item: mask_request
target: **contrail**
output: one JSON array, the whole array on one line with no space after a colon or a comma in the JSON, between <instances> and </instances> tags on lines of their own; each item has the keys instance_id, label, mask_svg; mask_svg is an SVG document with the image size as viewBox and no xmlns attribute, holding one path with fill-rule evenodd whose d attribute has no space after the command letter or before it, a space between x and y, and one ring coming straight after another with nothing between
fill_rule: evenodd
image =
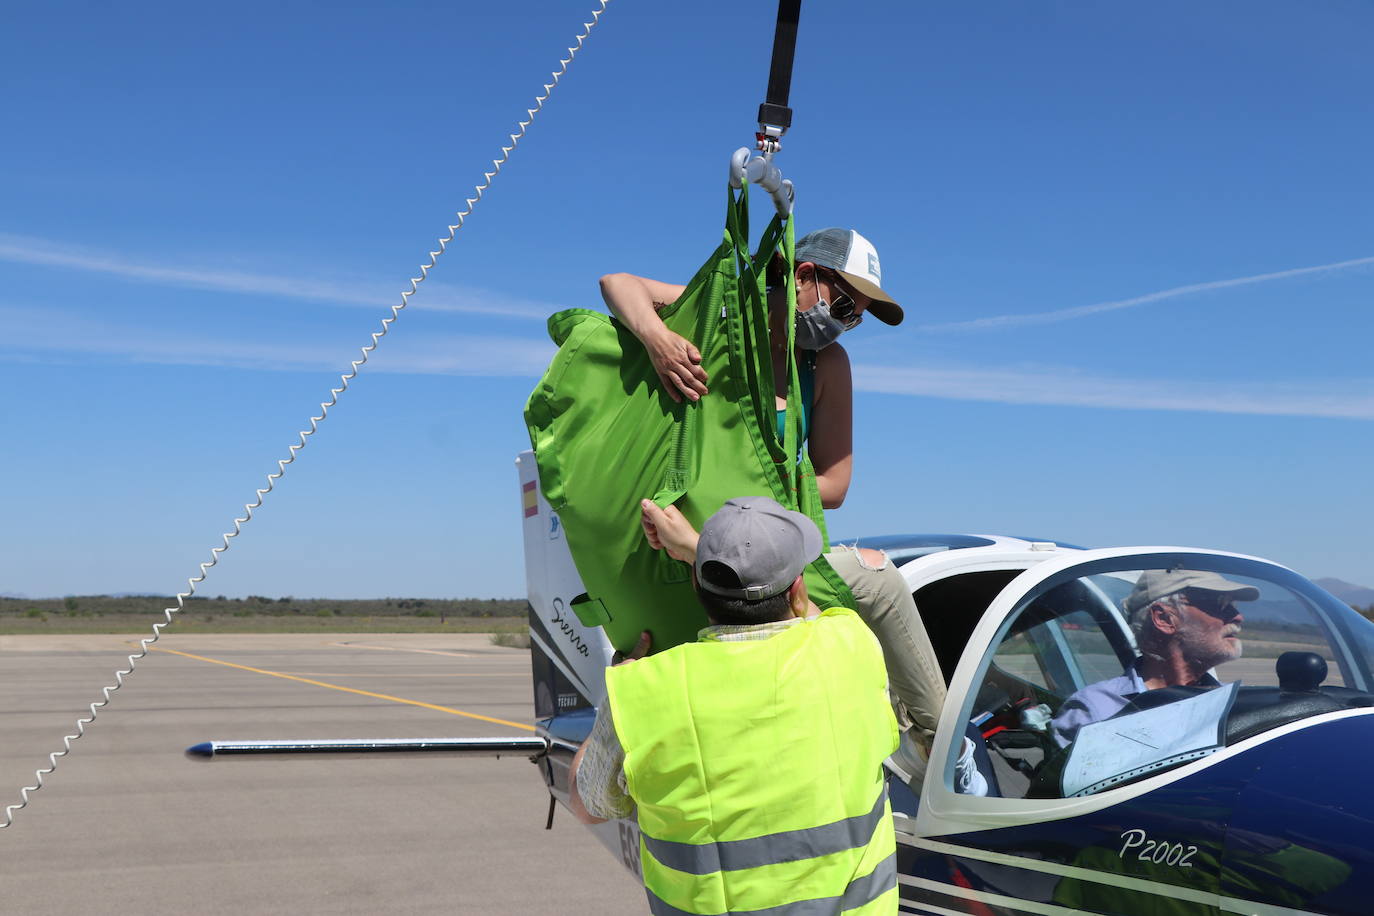
<instances>
[{"instance_id":1,"label":"contrail","mask_svg":"<svg viewBox=\"0 0 1374 916\"><path fill-rule=\"evenodd\" d=\"M982 367L913 368L858 365L854 367L855 390L876 393L1009 404L1125 410L1174 411L1372 421L1374 415L1374 387L1366 377L1303 382L1216 382L1100 376L1057 367L1010 369Z\"/></svg>"},{"instance_id":2,"label":"contrail","mask_svg":"<svg viewBox=\"0 0 1374 916\"><path fill-rule=\"evenodd\" d=\"M160 286L273 296L339 305L375 307L390 301L392 294L380 286L330 282L236 271L163 266L139 262L102 252L62 250L45 241L0 235L0 261L56 267L106 274ZM475 313L543 320L558 307L483 290L442 286L428 290L423 301L417 298L416 305L432 311Z\"/></svg>"},{"instance_id":3,"label":"contrail","mask_svg":"<svg viewBox=\"0 0 1374 916\"><path fill-rule=\"evenodd\" d=\"M0 323L10 334L0 346L0 357L11 362L21 360L51 364L71 363L78 355L129 364L211 366L266 371L326 371L336 367L338 347L329 341L286 340L277 343L227 337L221 333L187 332L165 327L128 327L118 321L55 308L38 310L0 306ZM432 332L423 337L396 341L387 355L368 362L374 371L418 375L471 375L493 377L540 377L556 350L548 338Z\"/></svg>"},{"instance_id":4,"label":"contrail","mask_svg":"<svg viewBox=\"0 0 1374 916\"><path fill-rule=\"evenodd\" d=\"M993 316L964 321L930 324L918 326L914 330L925 332L982 330L1053 323L1124 309L1202 292L1260 283L1374 264L1374 257L1364 257L1334 263L1293 269L1251 276L1186 285L1131 298L1029 314Z\"/></svg>"}]
</instances>

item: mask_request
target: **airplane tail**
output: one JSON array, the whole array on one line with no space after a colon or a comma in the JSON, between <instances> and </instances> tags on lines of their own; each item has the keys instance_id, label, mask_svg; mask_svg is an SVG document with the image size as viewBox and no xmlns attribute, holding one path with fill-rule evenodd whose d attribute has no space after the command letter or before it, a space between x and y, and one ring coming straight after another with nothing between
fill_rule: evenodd
<instances>
[{"instance_id":1,"label":"airplane tail","mask_svg":"<svg viewBox=\"0 0 1374 916\"><path fill-rule=\"evenodd\" d=\"M533 450L525 450L516 458L520 481L535 713L542 727L549 728L551 722L575 714L573 718L590 722L588 711L593 710L605 694L604 673L614 650L601 627L585 625L579 620L573 604L586 592L571 557L560 520L542 496Z\"/></svg>"}]
</instances>

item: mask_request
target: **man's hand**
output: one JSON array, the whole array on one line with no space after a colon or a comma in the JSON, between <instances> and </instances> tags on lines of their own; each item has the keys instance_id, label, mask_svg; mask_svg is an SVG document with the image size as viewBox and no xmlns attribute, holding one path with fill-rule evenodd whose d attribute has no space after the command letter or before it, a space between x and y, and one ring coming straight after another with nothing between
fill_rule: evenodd
<instances>
[{"instance_id":1,"label":"man's hand","mask_svg":"<svg viewBox=\"0 0 1374 916\"><path fill-rule=\"evenodd\" d=\"M689 341L664 326L645 340L645 346L654 367L666 391L673 400L680 402L684 396L690 401L697 401L708 392L706 382L708 377L701 365L702 358L698 349Z\"/></svg>"},{"instance_id":2,"label":"man's hand","mask_svg":"<svg viewBox=\"0 0 1374 916\"><path fill-rule=\"evenodd\" d=\"M650 631L644 630L641 634L635 647L626 656L618 652L613 653L612 666L618 666L636 661L645 657L650 649L652 639Z\"/></svg>"},{"instance_id":3,"label":"man's hand","mask_svg":"<svg viewBox=\"0 0 1374 916\"><path fill-rule=\"evenodd\" d=\"M694 564L699 535L692 525L674 505L662 510L651 499L643 499L641 503L642 517L641 521L647 541L655 550L666 550L672 558Z\"/></svg>"}]
</instances>

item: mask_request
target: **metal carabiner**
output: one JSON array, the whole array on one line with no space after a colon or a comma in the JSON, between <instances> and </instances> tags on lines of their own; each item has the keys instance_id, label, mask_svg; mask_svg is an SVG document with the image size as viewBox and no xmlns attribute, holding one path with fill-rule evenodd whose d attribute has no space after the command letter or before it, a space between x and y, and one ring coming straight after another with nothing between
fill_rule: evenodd
<instances>
[{"instance_id":1,"label":"metal carabiner","mask_svg":"<svg viewBox=\"0 0 1374 916\"><path fill-rule=\"evenodd\" d=\"M760 123L760 129L756 134L756 149L762 152L765 158L769 159L781 149L781 137L786 128L769 125Z\"/></svg>"}]
</instances>

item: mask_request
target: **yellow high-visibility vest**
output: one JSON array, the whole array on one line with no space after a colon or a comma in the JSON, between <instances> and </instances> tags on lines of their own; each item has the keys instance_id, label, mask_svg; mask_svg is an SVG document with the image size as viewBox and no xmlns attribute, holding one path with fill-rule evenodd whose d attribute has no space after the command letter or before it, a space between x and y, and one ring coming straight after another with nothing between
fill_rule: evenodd
<instances>
[{"instance_id":1,"label":"yellow high-visibility vest","mask_svg":"<svg viewBox=\"0 0 1374 916\"><path fill-rule=\"evenodd\" d=\"M641 865L653 914L724 914L765 909L782 916L792 911L872 914L897 912L895 840L881 763L897 747L898 729L889 704L883 656L874 636L852 610L832 609L761 641L689 643L607 672L608 697L616 732L625 750L624 771L641 830Z\"/></svg>"}]
</instances>

